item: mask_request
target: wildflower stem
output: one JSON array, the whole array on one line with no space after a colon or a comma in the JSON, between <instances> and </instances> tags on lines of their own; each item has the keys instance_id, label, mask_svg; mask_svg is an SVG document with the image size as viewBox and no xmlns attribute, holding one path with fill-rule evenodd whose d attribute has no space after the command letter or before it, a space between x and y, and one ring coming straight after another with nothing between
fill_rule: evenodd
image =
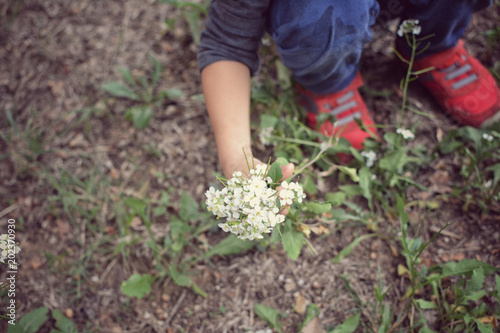
<instances>
[{"instance_id":1,"label":"wildflower stem","mask_svg":"<svg viewBox=\"0 0 500 333\"><path fill-rule=\"evenodd\" d=\"M299 169L295 171L291 178L292 179L299 175L307 168L311 165L315 163L328 149L332 147L333 136L330 136L330 137L326 145L323 145L323 146L318 153L314 158Z\"/></svg>"},{"instance_id":2,"label":"wildflower stem","mask_svg":"<svg viewBox=\"0 0 500 333\"><path fill-rule=\"evenodd\" d=\"M403 114L407 106L406 107L407 101L407 93L409 84L411 77L412 70L415 58L416 46L416 42L417 42L415 34L411 34L412 38L411 50L411 55L410 60L408 64L408 68L404 82L403 91L403 97L401 109L400 114L400 116L398 120L398 128L401 127L401 123Z\"/></svg>"}]
</instances>

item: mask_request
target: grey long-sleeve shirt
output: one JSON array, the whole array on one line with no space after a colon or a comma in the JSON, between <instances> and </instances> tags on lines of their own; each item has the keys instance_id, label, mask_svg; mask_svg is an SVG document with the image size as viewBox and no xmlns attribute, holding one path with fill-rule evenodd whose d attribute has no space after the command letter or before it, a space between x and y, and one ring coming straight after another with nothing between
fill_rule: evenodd
<instances>
[{"instance_id":1,"label":"grey long-sleeve shirt","mask_svg":"<svg viewBox=\"0 0 500 333\"><path fill-rule=\"evenodd\" d=\"M231 60L240 62L248 66L252 75L257 72L259 65L258 51L261 38L266 29L267 15L270 0L213 0L210 6L209 15L206 21L206 28L202 33L199 47L198 60L200 71L211 63L222 60Z\"/></svg>"}]
</instances>

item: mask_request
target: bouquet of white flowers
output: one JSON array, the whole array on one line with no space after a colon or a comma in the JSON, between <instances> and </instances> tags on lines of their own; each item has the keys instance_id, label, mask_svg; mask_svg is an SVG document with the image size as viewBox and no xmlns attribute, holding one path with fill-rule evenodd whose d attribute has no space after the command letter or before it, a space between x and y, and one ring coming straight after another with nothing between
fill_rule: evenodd
<instances>
[{"instance_id":1,"label":"bouquet of white flowers","mask_svg":"<svg viewBox=\"0 0 500 333\"><path fill-rule=\"evenodd\" d=\"M226 222L218 225L225 231L238 235L238 238L251 240L263 238L262 234L272 232L274 227L285 220L285 216L280 213L281 207L292 204L294 200L300 203L306 197L300 184L285 181L278 183L279 179L274 179L269 175L274 167L279 169L279 165L272 165L270 169L267 165L257 165L245 178L241 172L234 172L232 178L224 183L225 187L221 190L216 190L213 186L205 193L207 208L218 218L226 218Z\"/></svg>"}]
</instances>

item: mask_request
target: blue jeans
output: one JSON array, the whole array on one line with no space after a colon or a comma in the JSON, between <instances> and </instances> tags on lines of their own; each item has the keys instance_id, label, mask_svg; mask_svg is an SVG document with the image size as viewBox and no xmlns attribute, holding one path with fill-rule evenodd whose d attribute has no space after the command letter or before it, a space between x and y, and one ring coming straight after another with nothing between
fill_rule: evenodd
<instances>
[{"instance_id":1,"label":"blue jeans","mask_svg":"<svg viewBox=\"0 0 500 333\"><path fill-rule=\"evenodd\" d=\"M291 70L296 81L305 88L317 94L326 94L342 90L350 84L359 69L359 64L364 45L370 41L372 36L370 27L379 19L388 20L396 17L418 19L422 28L420 36L434 35L429 41L431 46L419 56L424 57L453 47L464 32L470 21L473 12L483 9L491 5L492 0L360 0L353 1L345 0L273 0L270 9L268 29L276 43L278 51L284 64ZM397 37L396 43L398 50L407 56L411 51L405 39Z\"/></svg>"}]
</instances>

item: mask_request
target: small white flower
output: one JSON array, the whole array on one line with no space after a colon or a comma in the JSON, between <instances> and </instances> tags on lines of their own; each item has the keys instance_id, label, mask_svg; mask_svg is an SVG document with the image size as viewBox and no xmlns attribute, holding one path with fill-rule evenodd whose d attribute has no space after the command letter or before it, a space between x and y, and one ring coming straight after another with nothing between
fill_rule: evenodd
<instances>
[{"instance_id":1,"label":"small white flower","mask_svg":"<svg viewBox=\"0 0 500 333\"><path fill-rule=\"evenodd\" d=\"M374 163L377 159L377 154L373 151L367 151L369 152L363 151L362 150L361 155L367 159L366 164L366 166L370 168L371 167L375 164Z\"/></svg>"},{"instance_id":2,"label":"small white flower","mask_svg":"<svg viewBox=\"0 0 500 333\"><path fill-rule=\"evenodd\" d=\"M495 139L494 138L492 135L485 133L483 133L482 138L489 142L491 142Z\"/></svg>"},{"instance_id":3,"label":"small white flower","mask_svg":"<svg viewBox=\"0 0 500 333\"><path fill-rule=\"evenodd\" d=\"M265 146L271 145L274 144L271 137L274 129L273 127L266 127L268 128L263 128L260 130L259 137L260 142Z\"/></svg>"},{"instance_id":4,"label":"small white flower","mask_svg":"<svg viewBox=\"0 0 500 333\"><path fill-rule=\"evenodd\" d=\"M484 186L488 189L491 188L491 187L493 183L491 179L487 181Z\"/></svg>"},{"instance_id":5,"label":"small white flower","mask_svg":"<svg viewBox=\"0 0 500 333\"><path fill-rule=\"evenodd\" d=\"M398 128L396 131L397 133L402 135L404 139L414 139L415 137L415 136L410 130L406 129L404 129Z\"/></svg>"},{"instance_id":6,"label":"small white flower","mask_svg":"<svg viewBox=\"0 0 500 333\"><path fill-rule=\"evenodd\" d=\"M405 20L401 23L397 32L398 36L403 37L404 34L410 33L415 35L419 35L421 32L421 26L417 25L419 24L419 20L411 19L407 19L409 20Z\"/></svg>"}]
</instances>

